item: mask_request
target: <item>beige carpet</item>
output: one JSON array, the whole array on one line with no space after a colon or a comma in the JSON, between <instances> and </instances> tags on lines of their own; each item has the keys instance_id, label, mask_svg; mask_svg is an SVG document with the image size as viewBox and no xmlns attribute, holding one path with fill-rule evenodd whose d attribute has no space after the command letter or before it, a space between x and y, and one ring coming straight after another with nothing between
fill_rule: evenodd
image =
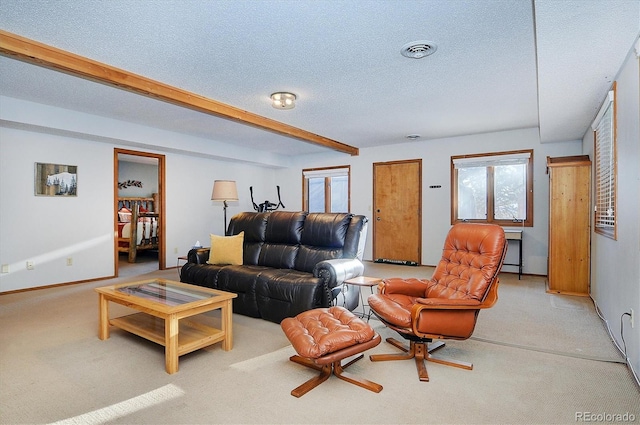
<instances>
[{"instance_id":1,"label":"beige carpet","mask_svg":"<svg viewBox=\"0 0 640 425\"><path fill-rule=\"evenodd\" d=\"M524 277L519 281L510 279L500 286L501 301L492 309L482 311L474 334L474 338L491 340L574 356L592 357L617 361L623 361L623 357L611 342L604 324L597 315L592 299L585 297L550 294L542 291L540 278ZM539 314L544 310L544 315Z\"/></svg>"},{"instance_id":2,"label":"beige carpet","mask_svg":"<svg viewBox=\"0 0 640 425\"><path fill-rule=\"evenodd\" d=\"M473 335L474 339L489 342L572 356L617 361L624 361L623 357L611 341L605 326L596 313L594 304L589 297L571 296L545 293L545 277L524 275L519 281L517 275L503 273L500 278L499 300L494 307L481 312ZM391 272L402 278L410 277L429 278L433 271L432 267L396 267ZM367 262L365 272L372 276L388 274L388 266ZM363 292L368 295L368 288Z\"/></svg>"},{"instance_id":3,"label":"beige carpet","mask_svg":"<svg viewBox=\"0 0 640 425\"><path fill-rule=\"evenodd\" d=\"M519 281L511 275L503 275L499 302L493 309L481 312L475 336L490 340L451 341L439 354L474 363L474 370L468 371L431 363L427 365L432 382L419 383L413 361L371 363L367 358L353 365L349 371L384 385L383 391L377 395L333 377L298 400L290 395L290 391L316 373L287 360L293 352L279 325L234 314L234 350L226 352L217 345L180 357L180 371L172 376L164 372L164 348L115 329L107 342L97 339L97 296L92 288L112 282L93 283L0 296L0 423L141 423L152 424L225 423L343 423L348 424L431 423L575 423L577 413L632 414L640 422L640 392L624 364L571 357L563 353L604 357L620 360L587 299L559 298L545 294L543 278L529 278ZM430 276L430 268L367 264L367 273L382 276ZM373 319L371 323L384 338L396 335ZM392 352L396 349L383 342L367 354ZM177 278L176 269L145 275ZM123 306L113 306L112 316L126 312Z\"/></svg>"}]
</instances>

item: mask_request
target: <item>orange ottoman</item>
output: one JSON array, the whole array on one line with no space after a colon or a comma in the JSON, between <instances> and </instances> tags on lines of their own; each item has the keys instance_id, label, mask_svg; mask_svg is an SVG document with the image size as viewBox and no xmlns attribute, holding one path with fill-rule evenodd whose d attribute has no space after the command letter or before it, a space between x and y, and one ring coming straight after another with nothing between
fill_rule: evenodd
<instances>
[{"instance_id":1,"label":"orange ottoman","mask_svg":"<svg viewBox=\"0 0 640 425\"><path fill-rule=\"evenodd\" d=\"M329 378L332 373L341 379L369 390L379 392L384 388L380 385L364 379L358 378L343 370L364 356L362 354L343 366L341 360L363 352L378 345L381 341L381 337L374 331L372 327L345 308L337 306L327 308L320 308L304 312L292 318L285 318L281 323L282 329L298 354L289 358L292 361L320 371L320 375L313 378L294 389L291 394L296 397L300 397Z\"/></svg>"}]
</instances>

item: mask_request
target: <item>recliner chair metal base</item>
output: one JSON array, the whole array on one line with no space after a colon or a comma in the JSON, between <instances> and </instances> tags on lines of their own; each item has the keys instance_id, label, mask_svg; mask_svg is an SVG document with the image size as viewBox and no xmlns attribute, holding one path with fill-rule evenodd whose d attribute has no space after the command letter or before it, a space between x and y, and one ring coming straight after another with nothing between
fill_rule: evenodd
<instances>
[{"instance_id":1,"label":"recliner chair metal base","mask_svg":"<svg viewBox=\"0 0 640 425\"><path fill-rule=\"evenodd\" d=\"M429 344L432 340L427 341L410 339L410 344L408 348L402 342L392 338L387 338L386 341L387 342L403 351L405 353L369 355L370 361L380 361L403 360L415 359L417 369L420 381L428 382L429 378L424 361L430 361L436 363L452 366L468 370L473 370L473 364L465 362L461 362L452 360L433 357L431 353L444 347L446 343L439 341Z\"/></svg>"}]
</instances>

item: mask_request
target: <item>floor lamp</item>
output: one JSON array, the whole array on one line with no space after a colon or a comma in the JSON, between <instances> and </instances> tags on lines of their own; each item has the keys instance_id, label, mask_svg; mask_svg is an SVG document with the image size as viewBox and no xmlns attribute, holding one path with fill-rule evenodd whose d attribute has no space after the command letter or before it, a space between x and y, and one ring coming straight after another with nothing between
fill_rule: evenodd
<instances>
[{"instance_id":1,"label":"floor lamp","mask_svg":"<svg viewBox=\"0 0 640 425\"><path fill-rule=\"evenodd\" d=\"M226 211L228 206L227 201L237 201L238 197L236 183L235 181L225 180L215 180L214 182L211 200L216 201L223 201L224 217L224 233L226 236L227 228L227 218Z\"/></svg>"}]
</instances>

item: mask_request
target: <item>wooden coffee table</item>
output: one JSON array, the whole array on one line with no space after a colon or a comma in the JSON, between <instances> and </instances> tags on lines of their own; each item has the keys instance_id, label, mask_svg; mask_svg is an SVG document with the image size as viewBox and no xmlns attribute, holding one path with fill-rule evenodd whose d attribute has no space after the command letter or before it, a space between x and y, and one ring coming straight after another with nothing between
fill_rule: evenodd
<instances>
[{"instance_id":1,"label":"wooden coffee table","mask_svg":"<svg viewBox=\"0 0 640 425\"><path fill-rule=\"evenodd\" d=\"M167 373L172 374L178 371L178 357L221 341L223 350L228 351L232 349L232 299L237 297L236 294L163 279L152 279L143 281L95 288L99 295L99 339L104 340L109 339L109 324L159 344L165 346L165 367ZM109 301L141 311L140 313L109 319ZM221 310L221 329L214 328L207 322L202 314L217 309Z\"/></svg>"}]
</instances>

